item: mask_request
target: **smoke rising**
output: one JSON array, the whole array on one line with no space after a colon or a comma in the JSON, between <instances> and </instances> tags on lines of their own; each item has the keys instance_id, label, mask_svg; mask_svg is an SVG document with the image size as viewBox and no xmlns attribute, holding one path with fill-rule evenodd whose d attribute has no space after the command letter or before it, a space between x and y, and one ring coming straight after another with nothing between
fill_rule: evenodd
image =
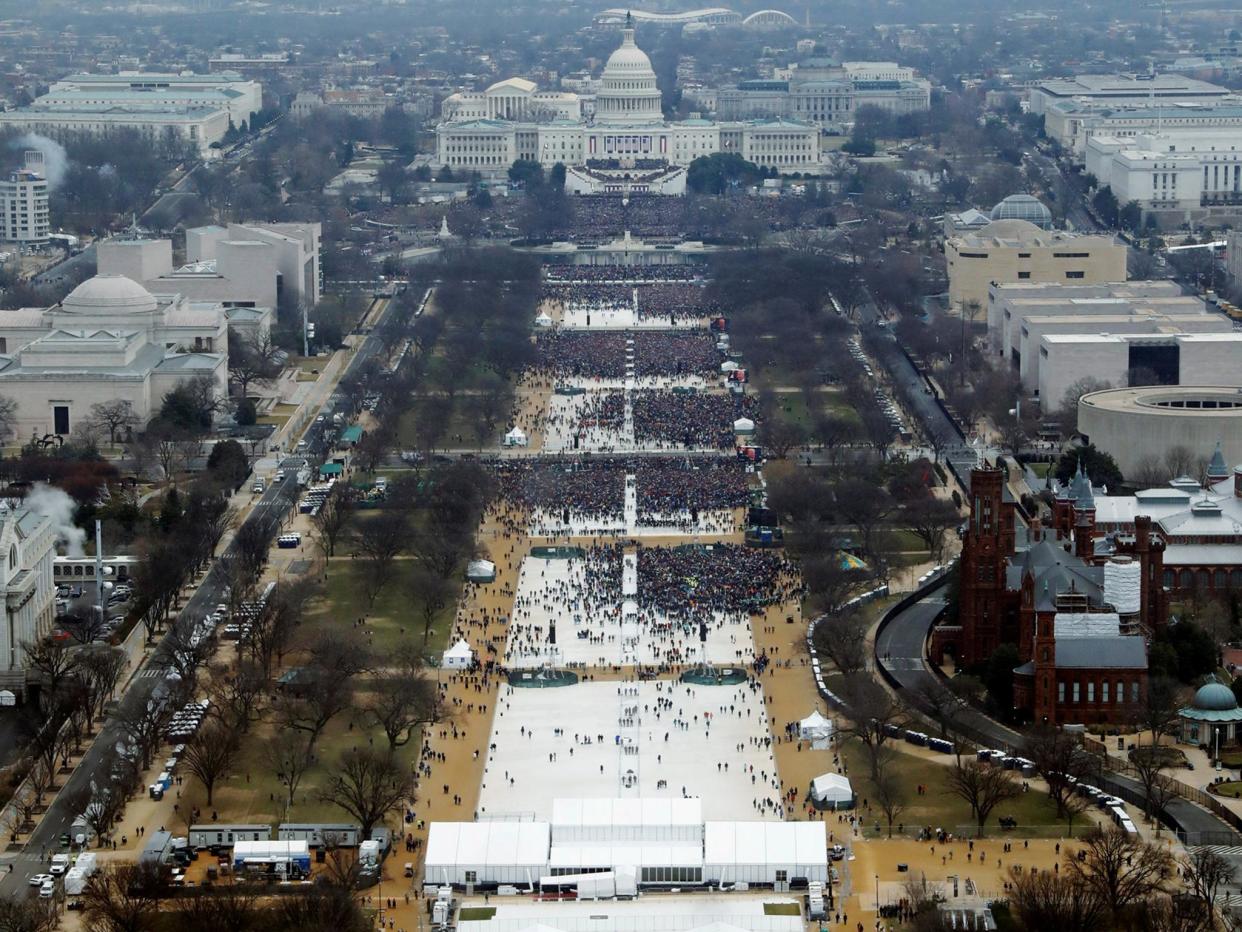
<instances>
[{"instance_id":1,"label":"smoke rising","mask_svg":"<svg viewBox=\"0 0 1242 932\"><path fill-rule=\"evenodd\" d=\"M42 483L36 483L24 501L25 507L34 512L46 515L52 520L57 537L64 544L67 556L78 557L84 556L84 546L87 533L81 528L76 526L73 521L77 506L73 499L62 490Z\"/></svg>"},{"instance_id":2,"label":"smoke rising","mask_svg":"<svg viewBox=\"0 0 1242 932\"><path fill-rule=\"evenodd\" d=\"M44 174L48 183L49 189L57 187L63 179L68 167L69 159L65 148L53 139L34 133L26 133L11 144L13 148L24 150L36 149L42 153L44 160Z\"/></svg>"}]
</instances>

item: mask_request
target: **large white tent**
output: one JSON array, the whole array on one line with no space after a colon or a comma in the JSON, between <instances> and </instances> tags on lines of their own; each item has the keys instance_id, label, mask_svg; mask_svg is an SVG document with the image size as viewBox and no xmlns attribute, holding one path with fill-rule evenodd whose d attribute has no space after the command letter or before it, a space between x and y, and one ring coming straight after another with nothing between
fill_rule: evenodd
<instances>
[{"instance_id":1,"label":"large white tent","mask_svg":"<svg viewBox=\"0 0 1242 932\"><path fill-rule=\"evenodd\" d=\"M830 738L833 733L833 722L816 710L799 722L799 737L805 740L817 740Z\"/></svg>"},{"instance_id":2,"label":"large white tent","mask_svg":"<svg viewBox=\"0 0 1242 932\"><path fill-rule=\"evenodd\" d=\"M763 884L777 884L780 872L786 881L802 876L811 881L828 882L826 826L821 822L774 822L746 821L742 822L705 822L704 879L714 884L740 882Z\"/></svg>"},{"instance_id":3,"label":"large white tent","mask_svg":"<svg viewBox=\"0 0 1242 932\"><path fill-rule=\"evenodd\" d=\"M812 781L811 792L812 800L821 808L835 809L852 808L854 801L854 795L849 779L839 773L826 773L817 777Z\"/></svg>"},{"instance_id":4,"label":"large white tent","mask_svg":"<svg viewBox=\"0 0 1242 932\"><path fill-rule=\"evenodd\" d=\"M526 433L516 426L504 435L504 445L510 447L524 447L528 446L529 441Z\"/></svg>"},{"instance_id":5,"label":"large white tent","mask_svg":"<svg viewBox=\"0 0 1242 932\"><path fill-rule=\"evenodd\" d=\"M490 560L477 559L468 563L466 574L467 580L473 583L490 583L496 580L496 564Z\"/></svg>"},{"instance_id":6,"label":"large white tent","mask_svg":"<svg viewBox=\"0 0 1242 932\"><path fill-rule=\"evenodd\" d=\"M655 798L558 798L553 801L551 824L557 844L654 842L661 843L701 843L703 831L702 803L699 797Z\"/></svg>"},{"instance_id":7,"label":"large white tent","mask_svg":"<svg viewBox=\"0 0 1242 932\"><path fill-rule=\"evenodd\" d=\"M424 868L424 882L428 885L502 884L529 885L532 889L547 871L550 843L550 827L548 822L434 822L430 825Z\"/></svg>"},{"instance_id":8,"label":"large white tent","mask_svg":"<svg viewBox=\"0 0 1242 932\"><path fill-rule=\"evenodd\" d=\"M755 422L751 419L743 417L735 420L733 426L735 434L742 435L749 435L754 433L756 428Z\"/></svg>"},{"instance_id":9,"label":"large white tent","mask_svg":"<svg viewBox=\"0 0 1242 932\"><path fill-rule=\"evenodd\" d=\"M474 661L474 651L464 639L459 639L454 645L443 652L441 666L446 669L468 669Z\"/></svg>"}]
</instances>

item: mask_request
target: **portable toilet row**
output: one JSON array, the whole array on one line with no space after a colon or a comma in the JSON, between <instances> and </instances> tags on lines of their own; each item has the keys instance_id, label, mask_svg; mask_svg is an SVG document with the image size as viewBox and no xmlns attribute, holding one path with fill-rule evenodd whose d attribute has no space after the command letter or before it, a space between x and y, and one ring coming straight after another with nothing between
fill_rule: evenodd
<instances>
[{"instance_id":1,"label":"portable toilet row","mask_svg":"<svg viewBox=\"0 0 1242 932\"><path fill-rule=\"evenodd\" d=\"M66 895L80 895L84 890L87 882L97 869L97 855L93 852L85 852L80 855L72 868L65 875L64 884Z\"/></svg>"}]
</instances>

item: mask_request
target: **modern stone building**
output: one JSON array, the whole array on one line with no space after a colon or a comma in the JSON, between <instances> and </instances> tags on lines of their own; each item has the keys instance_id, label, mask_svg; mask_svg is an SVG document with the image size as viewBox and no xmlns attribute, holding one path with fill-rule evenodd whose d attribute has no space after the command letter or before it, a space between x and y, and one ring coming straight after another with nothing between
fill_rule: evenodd
<instances>
[{"instance_id":1,"label":"modern stone building","mask_svg":"<svg viewBox=\"0 0 1242 932\"><path fill-rule=\"evenodd\" d=\"M955 308L973 304L982 309L987 305L989 289L994 283L1049 282L1084 284L1125 281L1127 246L1110 235L1081 235L1043 230L1029 221L1010 219L993 221L976 231L948 238L945 243L950 302Z\"/></svg>"},{"instance_id":2,"label":"modern stone building","mask_svg":"<svg viewBox=\"0 0 1242 932\"><path fill-rule=\"evenodd\" d=\"M177 293L190 300L215 301L231 308L275 308L284 300L312 306L321 298L320 223L249 223L193 228L186 230L186 264L174 267L171 240L114 238L101 242L97 249L97 269L102 274L121 274L157 294Z\"/></svg>"}]
</instances>

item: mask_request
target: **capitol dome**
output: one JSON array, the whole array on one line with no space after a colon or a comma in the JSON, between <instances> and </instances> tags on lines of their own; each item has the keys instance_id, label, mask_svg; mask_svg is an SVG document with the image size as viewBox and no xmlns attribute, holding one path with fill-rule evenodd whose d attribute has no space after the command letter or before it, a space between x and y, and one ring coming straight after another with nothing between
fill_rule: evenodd
<instances>
[{"instance_id":1,"label":"capitol dome","mask_svg":"<svg viewBox=\"0 0 1242 932\"><path fill-rule=\"evenodd\" d=\"M1211 711L1224 712L1238 709L1238 702L1231 688L1223 683L1213 679L1197 689L1192 702L1193 709L1204 711Z\"/></svg>"},{"instance_id":2,"label":"capitol dome","mask_svg":"<svg viewBox=\"0 0 1242 932\"><path fill-rule=\"evenodd\" d=\"M61 309L66 312L88 315L117 315L150 313L157 309L157 302L153 295L141 285L122 275L114 274L101 274L86 280L76 287L61 303Z\"/></svg>"},{"instance_id":3,"label":"capitol dome","mask_svg":"<svg viewBox=\"0 0 1242 932\"><path fill-rule=\"evenodd\" d=\"M1016 194L1005 198L994 206L989 214L992 221L1005 220L1024 220L1044 230L1050 229L1052 224L1052 215L1048 208L1036 198L1027 194Z\"/></svg>"},{"instance_id":4,"label":"capitol dome","mask_svg":"<svg viewBox=\"0 0 1242 932\"><path fill-rule=\"evenodd\" d=\"M636 44L632 20L627 14L622 43L610 56L601 76L601 83L596 98L595 121L600 124L625 125L647 125L663 121L662 99L650 58Z\"/></svg>"}]
</instances>

